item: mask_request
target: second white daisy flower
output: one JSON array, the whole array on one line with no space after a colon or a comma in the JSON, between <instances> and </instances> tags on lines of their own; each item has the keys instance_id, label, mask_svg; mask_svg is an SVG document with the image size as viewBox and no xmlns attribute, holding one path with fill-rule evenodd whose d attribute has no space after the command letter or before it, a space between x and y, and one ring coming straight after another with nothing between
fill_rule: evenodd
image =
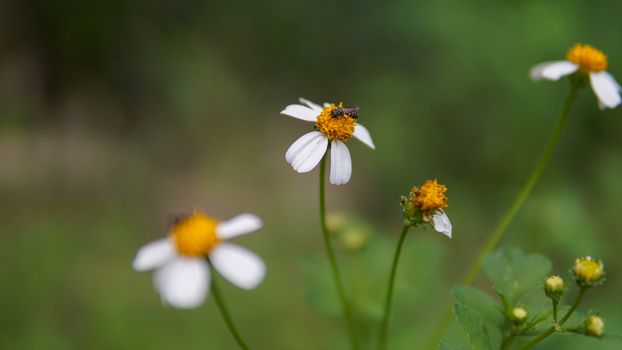
<instances>
[{"instance_id":1,"label":"second white daisy flower","mask_svg":"<svg viewBox=\"0 0 622 350\"><path fill-rule=\"evenodd\" d=\"M133 262L133 268L138 271L155 270L153 279L155 288L162 298L163 303L179 308L194 308L203 303L209 292L211 277L209 264L231 283L242 289L253 289L263 280L266 270L265 264L257 255L237 245L223 241L258 230L262 225L261 219L251 214L242 214L224 222L219 222L199 212L181 217L172 225L168 237L147 244L140 248Z\"/></svg>"},{"instance_id":2,"label":"second white daisy flower","mask_svg":"<svg viewBox=\"0 0 622 350\"><path fill-rule=\"evenodd\" d=\"M307 173L316 167L324 156L330 144L330 175L329 180L331 184L340 185L345 184L350 180L352 171L351 157L345 142L353 136L371 148L376 149L368 130L357 122L357 108L345 108L341 105L327 104L323 107L300 97L301 104L290 104L280 113L299 119L315 123L315 130L303 135L290 146L285 155L286 160L294 170L300 173Z\"/></svg>"},{"instance_id":3,"label":"second white daisy flower","mask_svg":"<svg viewBox=\"0 0 622 350\"><path fill-rule=\"evenodd\" d=\"M552 61L539 64L532 68L530 72L532 79L537 80L543 80L541 79L556 81L565 76L570 75L578 71L586 74L589 78L590 84L598 100L598 104L601 109L617 107L622 101L620 94L622 89L613 76L606 71L608 64L607 56L601 51L589 45L583 44L577 44L569 50L566 56L566 60Z\"/></svg>"}]
</instances>

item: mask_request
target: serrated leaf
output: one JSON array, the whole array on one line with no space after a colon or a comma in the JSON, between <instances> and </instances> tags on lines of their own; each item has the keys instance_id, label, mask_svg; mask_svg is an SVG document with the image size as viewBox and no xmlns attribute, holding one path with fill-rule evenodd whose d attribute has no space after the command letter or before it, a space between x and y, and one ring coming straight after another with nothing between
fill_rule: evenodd
<instances>
[{"instance_id":1,"label":"serrated leaf","mask_svg":"<svg viewBox=\"0 0 622 350\"><path fill-rule=\"evenodd\" d=\"M465 306L477 314L483 321L491 323L498 326L502 324L504 320L504 317L502 312L498 305L492 297L486 293L476 288L467 286L457 285L452 290L452 295L457 302Z\"/></svg>"},{"instance_id":2,"label":"serrated leaf","mask_svg":"<svg viewBox=\"0 0 622 350\"><path fill-rule=\"evenodd\" d=\"M491 349L489 334L480 317L474 312L464 305L459 303L454 303L454 313L462 327L466 335L470 345L473 350L487 350Z\"/></svg>"},{"instance_id":3,"label":"serrated leaf","mask_svg":"<svg viewBox=\"0 0 622 350\"><path fill-rule=\"evenodd\" d=\"M484 257L483 264L484 271L494 287L497 290L508 298L511 303L515 303L530 290L540 285L551 269L551 262L547 257L537 254L525 255L521 250L514 248L501 249Z\"/></svg>"}]
</instances>

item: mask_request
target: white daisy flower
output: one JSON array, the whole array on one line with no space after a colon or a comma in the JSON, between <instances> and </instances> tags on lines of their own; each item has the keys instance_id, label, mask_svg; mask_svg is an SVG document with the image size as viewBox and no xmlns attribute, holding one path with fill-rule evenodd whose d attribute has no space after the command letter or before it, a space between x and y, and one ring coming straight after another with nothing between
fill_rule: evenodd
<instances>
[{"instance_id":1,"label":"white daisy flower","mask_svg":"<svg viewBox=\"0 0 622 350\"><path fill-rule=\"evenodd\" d=\"M583 44L577 44L569 50L566 56L566 60L546 62L535 66L530 71L531 78L535 80L543 80L541 79L556 81L563 77L574 73L578 71L586 74L589 78L590 84L598 100L599 106L601 109L617 107L621 102L621 98L620 93L622 89L613 76L606 71L608 65L607 56L601 51L589 45Z\"/></svg>"},{"instance_id":2,"label":"white daisy flower","mask_svg":"<svg viewBox=\"0 0 622 350\"><path fill-rule=\"evenodd\" d=\"M264 278L266 271L265 264L257 255L235 244L224 242L229 239L255 231L262 227L262 222L257 216L250 214L242 214L224 222L219 222L199 212L179 217L171 227L168 237L147 244L140 248L133 262L133 268L138 271L155 270L153 280L155 289L161 296L163 303L179 308L194 308L202 304L208 295L211 277L209 264L231 283L242 289L254 289Z\"/></svg>"},{"instance_id":3,"label":"white daisy flower","mask_svg":"<svg viewBox=\"0 0 622 350\"><path fill-rule=\"evenodd\" d=\"M330 183L337 185L346 184L350 179L352 171L351 157L345 142L353 136L371 148L376 149L368 130L357 122L358 114L358 107L347 108L342 105L326 104L322 107L300 97L301 104L290 104L280 113L299 119L315 123L315 130L303 135L290 146L285 155L287 161L298 173L305 173L314 169L324 156L330 144Z\"/></svg>"}]
</instances>

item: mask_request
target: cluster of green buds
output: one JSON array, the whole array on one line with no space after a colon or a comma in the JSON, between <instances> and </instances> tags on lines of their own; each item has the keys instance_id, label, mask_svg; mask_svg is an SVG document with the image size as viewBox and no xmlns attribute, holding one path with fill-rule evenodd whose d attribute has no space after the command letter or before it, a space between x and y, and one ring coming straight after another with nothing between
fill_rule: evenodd
<instances>
[{"instance_id":1,"label":"cluster of green buds","mask_svg":"<svg viewBox=\"0 0 622 350\"><path fill-rule=\"evenodd\" d=\"M342 214L338 213L334 213L327 216L327 226L330 232L336 239L340 247L349 252L355 252L364 248L369 243L369 234L368 230L364 224L355 220L349 220L349 218Z\"/></svg>"},{"instance_id":2,"label":"cluster of green buds","mask_svg":"<svg viewBox=\"0 0 622 350\"><path fill-rule=\"evenodd\" d=\"M582 289L577 300L580 300L582 295L590 288L605 282L605 273L603 261L594 259L589 256L575 259L571 272L577 284ZM557 275L551 275L544 280L544 289L546 296L550 298L553 303L554 320L557 324L557 306L567 287L562 278ZM579 333L594 337L601 337L604 333L604 320L594 313L585 318L580 326L573 328L565 329L572 332ZM564 317L558 326L562 326L567 317Z\"/></svg>"}]
</instances>

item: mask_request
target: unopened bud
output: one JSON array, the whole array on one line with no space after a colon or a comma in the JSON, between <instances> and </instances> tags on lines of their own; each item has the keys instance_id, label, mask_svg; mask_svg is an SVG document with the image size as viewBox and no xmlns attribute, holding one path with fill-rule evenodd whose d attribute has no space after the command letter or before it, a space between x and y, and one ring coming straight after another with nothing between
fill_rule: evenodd
<instances>
[{"instance_id":1,"label":"unopened bud","mask_svg":"<svg viewBox=\"0 0 622 350\"><path fill-rule=\"evenodd\" d=\"M524 308L520 307L517 307L512 309L512 321L517 324L521 324L526 320L528 313Z\"/></svg>"},{"instance_id":2,"label":"unopened bud","mask_svg":"<svg viewBox=\"0 0 622 350\"><path fill-rule=\"evenodd\" d=\"M591 336L596 337L601 337L604 333L604 326L605 328L604 321L599 316L595 315L591 315L587 317L585 321L586 333Z\"/></svg>"},{"instance_id":3,"label":"unopened bud","mask_svg":"<svg viewBox=\"0 0 622 350\"><path fill-rule=\"evenodd\" d=\"M344 246L347 250L352 251L358 251L366 245L368 238L366 233L359 229L348 229L342 233L341 238Z\"/></svg>"},{"instance_id":4,"label":"unopened bud","mask_svg":"<svg viewBox=\"0 0 622 350\"><path fill-rule=\"evenodd\" d=\"M564 294L565 290L565 285L563 279L557 275L553 275L546 278L544 285L545 292L548 297L552 299L558 300Z\"/></svg>"}]
</instances>

